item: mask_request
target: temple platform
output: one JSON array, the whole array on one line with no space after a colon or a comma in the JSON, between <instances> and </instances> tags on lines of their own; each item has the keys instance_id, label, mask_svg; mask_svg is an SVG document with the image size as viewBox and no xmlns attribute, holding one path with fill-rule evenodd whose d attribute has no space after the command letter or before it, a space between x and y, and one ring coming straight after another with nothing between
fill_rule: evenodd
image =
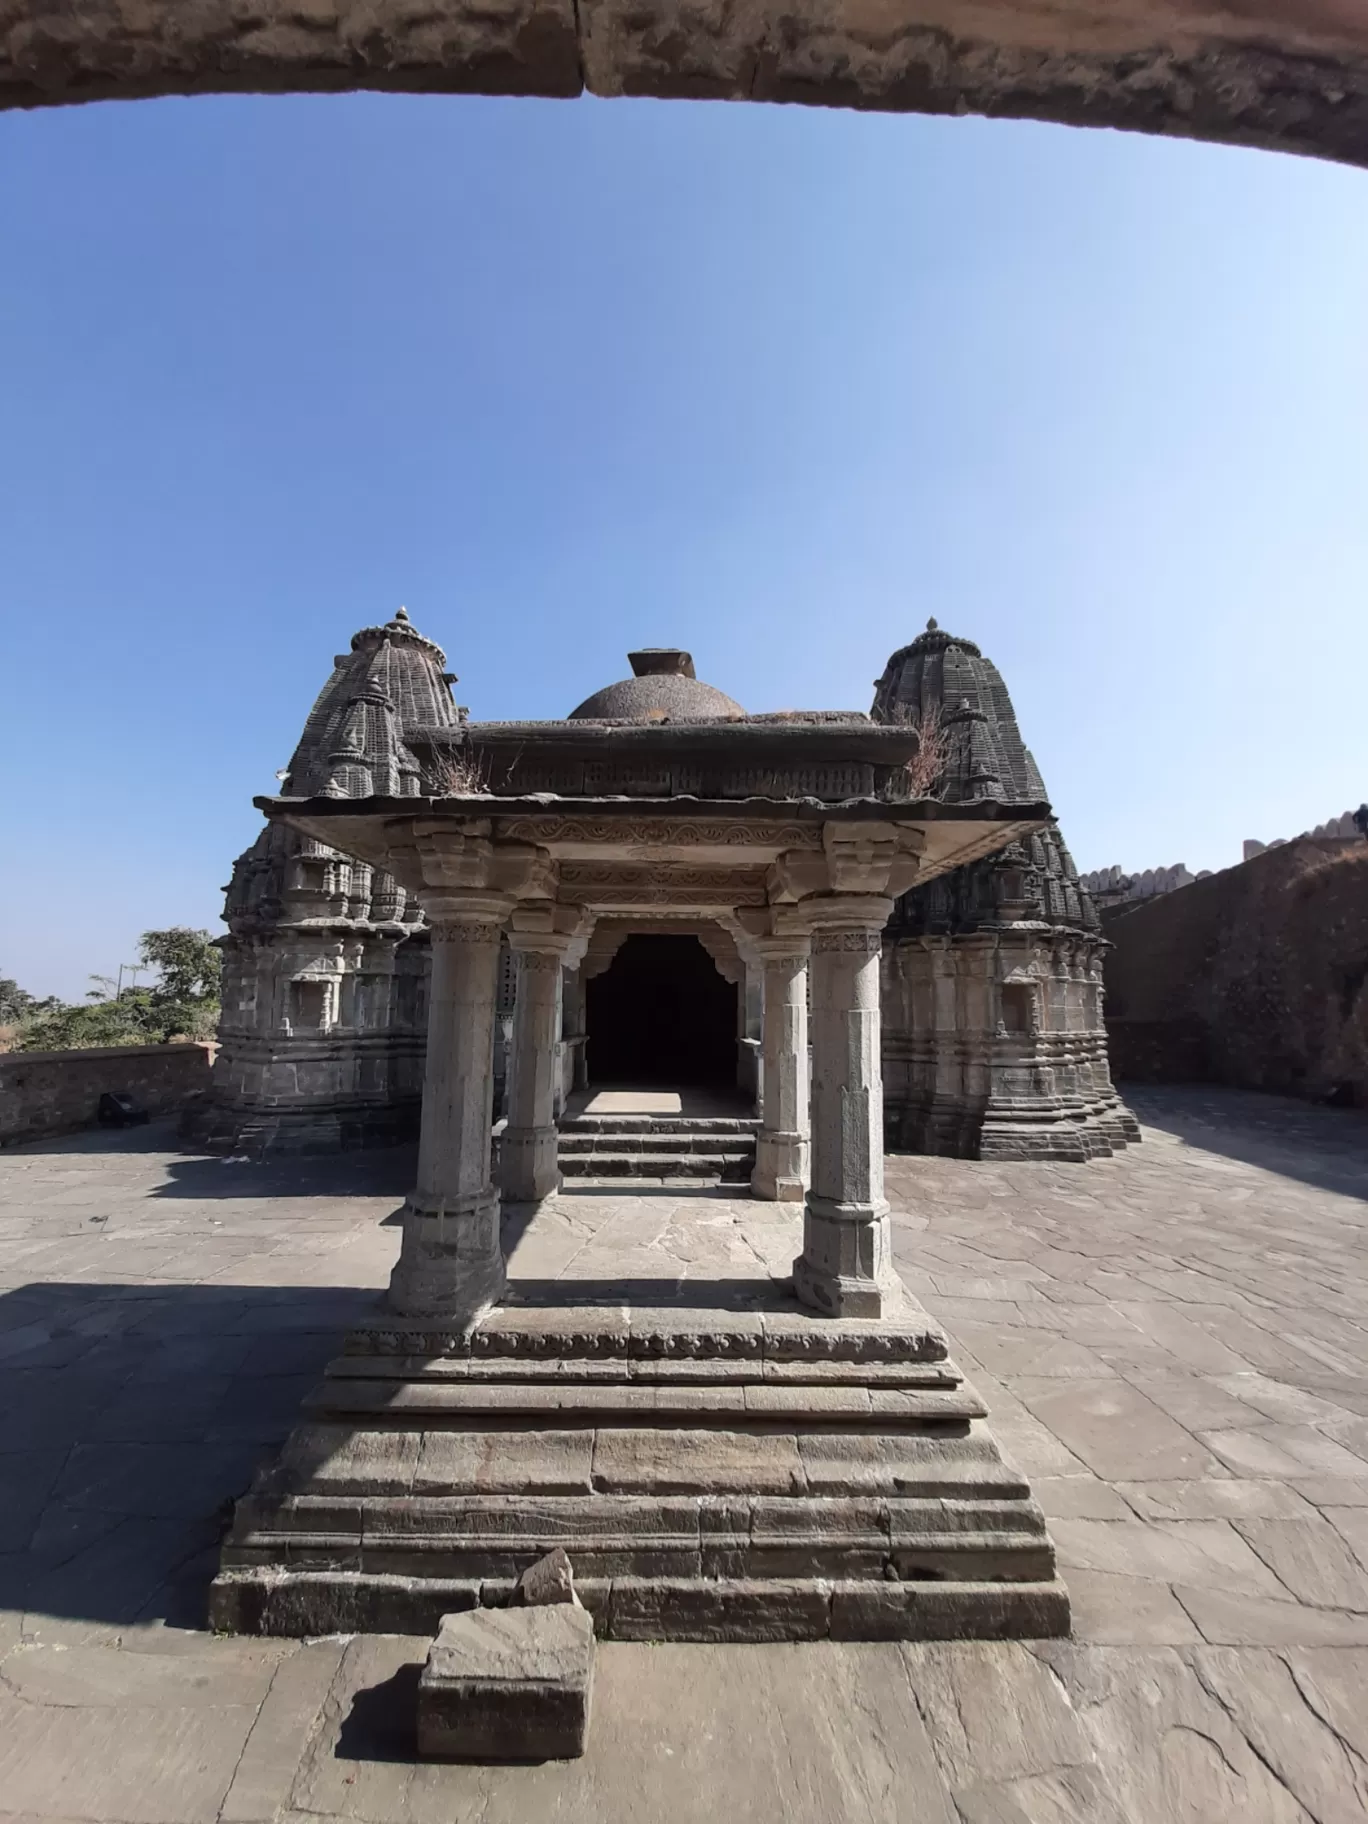
<instances>
[{"instance_id":1,"label":"temple platform","mask_svg":"<svg viewBox=\"0 0 1368 1824\"><path fill-rule=\"evenodd\" d=\"M353 1331L312 1396L282 1455L239 1504L210 1599L213 1625L237 1632L309 1637L338 1631L435 1632L442 1613L504 1601L527 1563L562 1544L602 1637L726 1641L1036 1637L1067 1633L1069 1610L1043 1517L1025 1479L998 1451L982 1402L952 1361L944 1334L910 1293L880 1320L824 1320L795 1302L786 1272L802 1236L793 1207L699 1195L619 1198L570 1190L536 1209L505 1212L509 1298L469 1332L381 1316Z\"/></svg>"}]
</instances>

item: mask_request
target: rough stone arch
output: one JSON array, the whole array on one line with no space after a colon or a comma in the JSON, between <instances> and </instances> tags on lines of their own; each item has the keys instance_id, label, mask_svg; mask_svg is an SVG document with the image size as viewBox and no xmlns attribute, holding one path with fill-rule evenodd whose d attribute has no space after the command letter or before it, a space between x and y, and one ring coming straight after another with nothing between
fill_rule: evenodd
<instances>
[{"instance_id":1,"label":"rough stone arch","mask_svg":"<svg viewBox=\"0 0 1368 1824\"><path fill-rule=\"evenodd\" d=\"M17 106L211 92L372 90L570 97L582 94L760 100L890 111L1008 116L1129 129L1277 148L1368 164L1368 9L1358 0L782 0L742 0L725 7L685 0L434 0L418 7L402 0L233 0L0 0L0 105Z\"/></svg>"}]
</instances>

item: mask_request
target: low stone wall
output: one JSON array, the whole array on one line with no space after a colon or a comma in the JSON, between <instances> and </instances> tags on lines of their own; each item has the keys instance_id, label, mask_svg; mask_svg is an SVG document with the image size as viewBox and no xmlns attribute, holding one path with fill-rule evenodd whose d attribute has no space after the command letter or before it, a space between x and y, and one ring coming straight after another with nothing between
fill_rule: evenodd
<instances>
[{"instance_id":1,"label":"low stone wall","mask_svg":"<svg viewBox=\"0 0 1368 1824\"><path fill-rule=\"evenodd\" d=\"M192 1096L207 1089L215 1047L209 1043L184 1043L40 1052L17 1052L0 1055L0 1146L65 1133L95 1125L100 1094L107 1092L127 1094L153 1116L178 1112Z\"/></svg>"},{"instance_id":2,"label":"low stone wall","mask_svg":"<svg viewBox=\"0 0 1368 1824\"><path fill-rule=\"evenodd\" d=\"M1150 1082L1209 1081L1368 1108L1368 843L1303 836L1160 898L1103 912L1104 932L1114 946L1105 960L1106 1016L1113 1070L1117 1078Z\"/></svg>"}]
</instances>

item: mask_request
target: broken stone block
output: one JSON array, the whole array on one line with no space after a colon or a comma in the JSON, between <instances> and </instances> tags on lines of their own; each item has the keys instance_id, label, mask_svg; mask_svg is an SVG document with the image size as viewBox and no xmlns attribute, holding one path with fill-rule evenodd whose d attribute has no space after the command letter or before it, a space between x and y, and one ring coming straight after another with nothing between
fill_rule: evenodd
<instances>
[{"instance_id":1,"label":"broken stone block","mask_svg":"<svg viewBox=\"0 0 1368 1824\"><path fill-rule=\"evenodd\" d=\"M470 1611L444 1616L418 1684L417 1749L422 1759L539 1760L576 1758L584 1753L587 1737L594 1649L593 1620L584 1609L563 1600L530 1607Z\"/></svg>"},{"instance_id":2,"label":"broken stone block","mask_svg":"<svg viewBox=\"0 0 1368 1824\"><path fill-rule=\"evenodd\" d=\"M579 1607L579 1598L575 1590L571 1561L563 1547L556 1547L525 1570L518 1579L513 1599L515 1604L538 1606L553 1604L572 1604Z\"/></svg>"}]
</instances>

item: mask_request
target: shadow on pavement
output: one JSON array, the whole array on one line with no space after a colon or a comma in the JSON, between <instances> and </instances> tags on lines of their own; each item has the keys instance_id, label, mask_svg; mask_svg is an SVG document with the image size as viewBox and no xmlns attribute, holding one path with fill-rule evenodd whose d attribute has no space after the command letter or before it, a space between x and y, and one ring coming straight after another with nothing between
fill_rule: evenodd
<instances>
[{"instance_id":1,"label":"shadow on pavement","mask_svg":"<svg viewBox=\"0 0 1368 1824\"><path fill-rule=\"evenodd\" d=\"M0 1297L0 1608L119 1626L159 1620L190 1627L204 1626L205 1594L232 1503L283 1441L346 1330L374 1311L379 1294L357 1288L86 1284L30 1284Z\"/></svg>"},{"instance_id":2,"label":"shadow on pavement","mask_svg":"<svg viewBox=\"0 0 1368 1824\"><path fill-rule=\"evenodd\" d=\"M1363 1111L1335 1109L1259 1092L1203 1085L1159 1086L1122 1082L1120 1092L1141 1123L1173 1135L1196 1148L1283 1175L1315 1187L1368 1200L1368 1118Z\"/></svg>"}]
</instances>

